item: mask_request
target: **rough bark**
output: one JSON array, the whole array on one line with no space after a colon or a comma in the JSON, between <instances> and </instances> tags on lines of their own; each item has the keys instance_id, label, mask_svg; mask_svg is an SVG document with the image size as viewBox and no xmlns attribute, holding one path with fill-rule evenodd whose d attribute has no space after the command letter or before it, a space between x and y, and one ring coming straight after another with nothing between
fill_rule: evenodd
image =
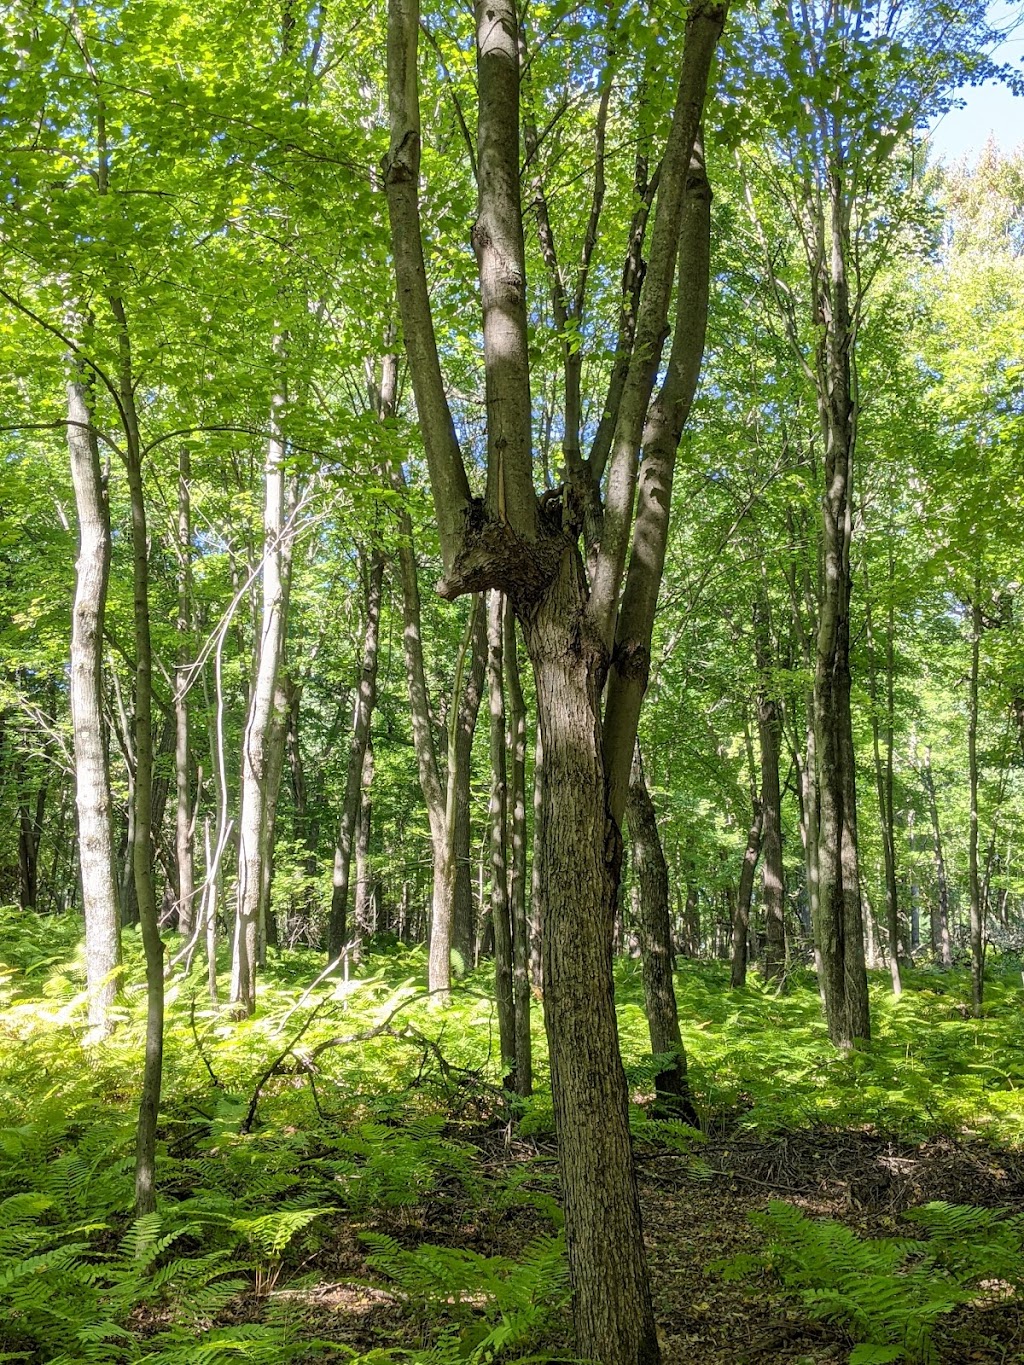
<instances>
[{"instance_id":1,"label":"rough bark","mask_svg":"<svg viewBox=\"0 0 1024 1365\"><path fill-rule=\"evenodd\" d=\"M327 954L332 962L341 955L348 941L348 906L350 875L355 835L358 822L364 761L376 699L379 650L379 629L385 561L383 553L378 550L371 553L366 573L365 621L360 675L355 697L344 794L334 854L332 897L328 926Z\"/></svg>"},{"instance_id":2,"label":"rough bark","mask_svg":"<svg viewBox=\"0 0 1024 1365\"><path fill-rule=\"evenodd\" d=\"M574 546L565 555L556 584L523 622L524 635L534 668L544 749L544 819L538 837L544 869L544 1001L579 1353L613 1365L650 1365L659 1358L644 1252L641 1219L629 1137L627 1091L619 1052L612 969L611 942L621 858L621 838L608 813L599 722L599 693L605 655L600 641L582 625L583 567Z\"/></svg>"},{"instance_id":3,"label":"rough bark","mask_svg":"<svg viewBox=\"0 0 1024 1365\"><path fill-rule=\"evenodd\" d=\"M823 579L818 623L814 694L815 740L819 795L819 909L817 939L821 954L828 1026L833 1044L844 1048L870 1036L857 858L854 758L850 704L850 544L852 528L851 488L855 414L851 383L852 327L847 273L848 213L840 171L834 167L829 177L830 210L829 247L822 246L814 268L815 312L825 321L817 359L818 401L824 448L825 494L822 500Z\"/></svg>"},{"instance_id":4,"label":"rough bark","mask_svg":"<svg viewBox=\"0 0 1024 1365\"><path fill-rule=\"evenodd\" d=\"M627 806L627 816L633 871L638 888L639 911L638 922L646 1010L652 1055L673 1057L655 1076L655 1087L661 1108L694 1125L697 1120L688 1089L686 1056L680 1031L673 977L674 958L671 934L668 869L657 824L655 807L646 783L639 742L635 747Z\"/></svg>"},{"instance_id":5,"label":"rough bark","mask_svg":"<svg viewBox=\"0 0 1024 1365\"><path fill-rule=\"evenodd\" d=\"M116 973L121 961L118 883L116 878L109 771L103 721L102 642L111 549L109 515L88 388L81 374L74 371L67 382L68 418L67 436L79 529L79 540L72 622L70 677L70 699L74 740L76 797L81 878L86 940L86 968L90 1025L102 1031L109 1029L109 1014L117 989Z\"/></svg>"}]
</instances>

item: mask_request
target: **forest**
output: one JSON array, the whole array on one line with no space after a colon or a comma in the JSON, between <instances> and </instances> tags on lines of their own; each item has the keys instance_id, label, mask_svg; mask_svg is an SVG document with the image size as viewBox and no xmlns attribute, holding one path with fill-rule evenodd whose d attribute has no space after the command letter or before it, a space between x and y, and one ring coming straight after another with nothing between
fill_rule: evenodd
<instances>
[{"instance_id":1,"label":"forest","mask_svg":"<svg viewBox=\"0 0 1024 1365\"><path fill-rule=\"evenodd\" d=\"M973 88L994 80L1024 94L1024 76L997 55L1019 17L977 0L231 0L4 0L0 34L0 1360L49 1365L350 1361L357 1365L774 1365L1006 1365L1024 1354L1024 142L949 161L935 155L929 130Z\"/></svg>"}]
</instances>

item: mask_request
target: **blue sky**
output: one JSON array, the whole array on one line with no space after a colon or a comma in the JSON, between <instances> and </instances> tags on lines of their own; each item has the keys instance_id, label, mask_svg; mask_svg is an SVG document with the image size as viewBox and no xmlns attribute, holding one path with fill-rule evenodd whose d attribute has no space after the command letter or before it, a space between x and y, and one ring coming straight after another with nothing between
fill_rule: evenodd
<instances>
[{"instance_id":1,"label":"blue sky","mask_svg":"<svg viewBox=\"0 0 1024 1365\"><path fill-rule=\"evenodd\" d=\"M978 88L966 88L959 93L966 103L964 108L951 110L932 129L933 157L949 163L964 155L973 159L992 135L1003 149L1008 150L1024 142L1024 97L1014 95L1002 84L990 83ZM990 22L1006 28L1016 19L1018 27L992 54L996 60L1011 64L1024 74L1024 12L1019 4L1012 5L1003 0L997 0L989 9Z\"/></svg>"}]
</instances>

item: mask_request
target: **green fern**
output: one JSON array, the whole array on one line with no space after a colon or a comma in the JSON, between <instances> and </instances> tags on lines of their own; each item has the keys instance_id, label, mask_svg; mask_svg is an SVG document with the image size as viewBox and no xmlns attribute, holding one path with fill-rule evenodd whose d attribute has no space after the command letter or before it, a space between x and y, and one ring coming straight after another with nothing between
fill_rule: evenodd
<instances>
[{"instance_id":1,"label":"green fern","mask_svg":"<svg viewBox=\"0 0 1024 1365\"><path fill-rule=\"evenodd\" d=\"M421 1357L423 1365L444 1365L454 1351L461 1361L477 1365L536 1338L550 1321L553 1313L569 1301L569 1284L563 1237L542 1236L531 1242L518 1262L501 1257L485 1257L470 1251L424 1244L410 1251L402 1248L393 1237L363 1232L362 1239L372 1249L367 1264L393 1281L404 1298L428 1320L446 1324L430 1352Z\"/></svg>"},{"instance_id":2,"label":"green fern","mask_svg":"<svg viewBox=\"0 0 1024 1365\"><path fill-rule=\"evenodd\" d=\"M838 1222L810 1219L788 1203L773 1200L765 1214L751 1214L751 1219L770 1234L764 1255L736 1257L715 1267L726 1276L741 1277L760 1267L774 1272L786 1287L797 1293L812 1315L845 1327L857 1343L850 1365L881 1365L896 1360L930 1365L938 1359L933 1337L937 1321L960 1304L977 1299L984 1283L995 1280L1019 1291L1024 1282L1024 1216L1008 1217L997 1211L934 1202L907 1215L929 1235L921 1240L906 1238L862 1238Z\"/></svg>"}]
</instances>

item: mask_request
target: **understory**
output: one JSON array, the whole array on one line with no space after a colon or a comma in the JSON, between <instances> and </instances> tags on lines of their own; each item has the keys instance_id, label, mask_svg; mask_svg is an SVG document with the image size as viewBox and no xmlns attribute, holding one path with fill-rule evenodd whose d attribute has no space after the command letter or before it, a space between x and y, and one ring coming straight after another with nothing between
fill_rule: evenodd
<instances>
[{"instance_id":1,"label":"understory","mask_svg":"<svg viewBox=\"0 0 1024 1365\"><path fill-rule=\"evenodd\" d=\"M368 1360L436 1362L575 1358L562 1239L558 1168L539 1008L533 1011L538 1092L526 1102L503 1091L489 976L465 977L444 1010L426 997L424 953L395 946L365 958L355 978L310 989L312 954L285 952L269 961L259 1017L239 1022L211 1004L196 976L170 989L156 1215L133 1219L132 1157L145 1004L140 951L131 933L114 1037L100 1044L87 1036L81 955L71 922L5 910L0 925L0 1359L36 1363ZM970 1018L967 974L916 971L896 1001L881 978L872 983L873 1043L844 1057L830 1048L813 978L791 980L784 996L758 983L730 992L725 965L681 962L675 979L701 1131L655 1117L638 965L618 965L619 1015L654 1292L665 1359L683 1365L845 1361L1004 1362L1023 1360L1024 1036L1018 973L1008 961L992 967L983 1019Z\"/></svg>"}]
</instances>

